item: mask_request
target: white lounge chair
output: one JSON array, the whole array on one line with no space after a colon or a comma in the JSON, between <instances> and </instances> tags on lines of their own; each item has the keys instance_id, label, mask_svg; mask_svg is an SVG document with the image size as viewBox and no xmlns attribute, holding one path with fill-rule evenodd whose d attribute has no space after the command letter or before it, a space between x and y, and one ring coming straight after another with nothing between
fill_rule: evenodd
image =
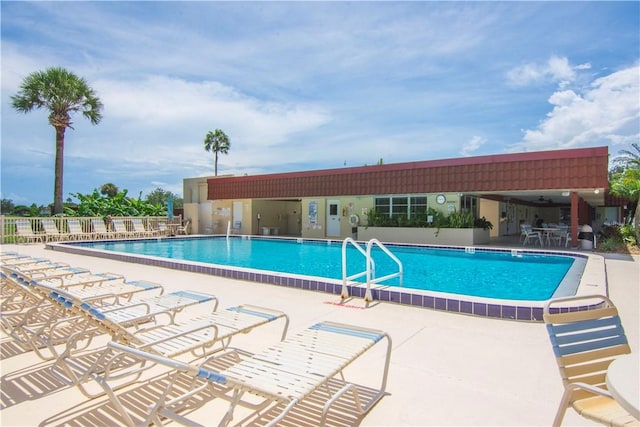
<instances>
[{"instance_id":1,"label":"white lounge chair","mask_svg":"<svg viewBox=\"0 0 640 427\"><path fill-rule=\"evenodd\" d=\"M138 236L143 237L150 237L155 235L156 233L152 230L147 229L144 224L141 218L133 218L131 221L133 228L133 230Z\"/></svg>"},{"instance_id":2,"label":"white lounge chair","mask_svg":"<svg viewBox=\"0 0 640 427\"><path fill-rule=\"evenodd\" d=\"M52 316L53 321L33 322L28 318L17 327L12 335L31 349L39 349L38 355L45 360L60 357L60 350L55 347L62 343L67 343L67 348L72 341L71 336L76 333L90 333L84 348L89 345L94 337L100 335L105 332L98 333L93 320L107 321L122 327L132 327L136 328L152 323L162 324L161 318L165 319L166 324L175 324L175 315L187 307L212 301L217 307L217 299L212 295L194 292L181 291L143 299L113 304L103 307L95 300L82 300L76 297L69 291L35 284L33 288L45 293L54 306L55 317ZM48 350L47 354L43 353L44 347ZM90 313L90 316L83 315L84 312Z\"/></svg>"},{"instance_id":3,"label":"white lounge chair","mask_svg":"<svg viewBox=\"0 0 640 427\"><path fill-rule=\"evenodd\" d=\"M123 219L112 218L111 222L113 227L115 231L116 236L120 238L134 237L138 236L136 232L128 230L125 223Z\"/></svg>"},{"instance_id":4,"label":"white lounge chair","mask_svg":"<svg viewBox=\"0 0 640 427\"><path fill-rule=\"evenodd\" d=\"M35 242L42 241L42 235L35 233L33 229L29 220L23 219L18 219L15 221L16 231L16 235L19 240L23 240L27 242Z\"/></svg>"},{"instance_id":5,"label":"white lounge chair","mask_svg":"<svg viewBox=\"0 0 640 427\"><path fill-rule=\"evenodd\" d=\"M163 287L157 283L142 281L125 281L121 276L101 275L83 275L76 277L72 284L62 285L62 282L52 279L38 281L15 271L10 271L3 266L3 274L8 274L6 286L13 286L16 290L10 305L7 301L5 307L10 307L11 311L3 310L1 320L2 328L27 350L34 350L38 356L47 361L58 356L55 345L67 342L70 332L86 322L81 318L69 319L68 307L56 300L61 293L91 304L110 307L125 304L136 294L158 291L161 296L164 292ZM68 329L59 327L60 322L67 323Z\"/></svg>"},{"instance_id":6,"label":"white lounge chair","mask_svg":"<svg viewBox=\"0 0 640 427\"><path fill-rule=\"evenodd\" d=\"M339 398L350 393L354 398L353 405L363 414L385 395L391 350L391 341L387 333L377 330L330 322L321 322L255 355L235 350L235 355L241 361L219 372L207 367L207 362L229 355L215 356L201 365L191 364L143 351L121 343L109 342L109 347L141 360L165 365L175 370L174 382L186 373L196 379L193 388L178 396L169 399L174 383L169 384L164 393L150 409L144 420L133 420L115 394L110 395L112 402L121 412L126 412L122 419L129 425L162 425L164 416L184 424L190 422L180 411L193 399L202 401L214 397L230 401L228 410L218 425L226 425L232 422L236 406L248 406L254 411L254 416L259 416L269 409L277 411L277 416L266 424L277 425L298 403L318 390L325 403L319 419L308 422L313 425L323 425L332 406ZM386 338L388 344L382 369L369 368L370 372L378 372L381 378L381 384L368 402L364 403L356 385L344 381L344 370L377 343ZM261 403L242 401L244 393L253 395L263 399ZM339 388L327 384L336 381L340 383ZM251 421L249 417L245 417L242 424ZM98 382L104 382L104 378L97 377Z\"/></svg>"},{"instance_id":7,"label":"white lounge chair","mask_svg":"<svg viewBox=\"0 0 640 427\"><path fill-rule=\"evenodd\" d=\"M100 218L92 218L91 222L93 230L94 238L101 239L108 239L116 236L115 234L107 229L104 221Z\"/></svg>"},{"instance_id":8,"label":"white lounge chair","mask_svg":"<svg viewBox=\"0 0 640 427\"><path fill-rule=\"evenodd\" d=\"M29 256L15 256L11 257L7 257L0 260L0 265L24 265L33 264L41 262L50 262L50 260L46 258L33 257Z\"/></svg>"},{"instance_id":9,"label":"white lounge chair","mask_svg":"<svg viewBox=\"0 0 640 427\"><path fill-rule=\"evenodd\" d=\"M68 233L70 238L78 240L91 239L94 233L85 231L82 227L80 220L76 219L67 219L66 224L67 222Z\"/></svg>"},{"instance_id":10,"label":"white lounge chair","mask_svg":"<svg viewBox=\"0 0 640 427\"><path fill-rule=\"evenodd\" d=\"M56 224L55 220L52 218L45 218L40 220L41 222L44 233L44 237L46 241L55 241L64 240L69 237L68 233L61 232Z\"/></svg>"},{"instance_id":11,"label":"white lounge chair","mask_svg":"<svg viewBox=\"0 0 640 427\"><path fill-rule=\"evenodd\" d=\"M112 321L109 315L103 317L94 311L81 308L80 312L96 327L98 332L110 334L112 339L137 349L166 357L174 357L189 353L198 358L226 349L235 335L249 333L254 329L284 318L284 323L281 339L285 338L289 323L288 316L283 312L262 307L247 305L242 305L218 312L213 312L168 325L157 325L135 331L128 329L121 323ZM78 386L85 395L92 397L105 392L113 396L113 390L136 380L143 372L151 367L145 363L140 366L131 367L123 372L120 362L122 354L109 348L100 351L98 357L88 357L96 363L88 364L84 361L87 357L86 352L76 350L86 348L84 342L91 339L92 332L74 334L69 340L65 350L58 358L52 367L52 373L69 384ZM99 374L102 379L98 381L102 389L99 393L90 392L85 383ZM111 381L116 376L117 386Z\"/></svg>"}]
</instances>

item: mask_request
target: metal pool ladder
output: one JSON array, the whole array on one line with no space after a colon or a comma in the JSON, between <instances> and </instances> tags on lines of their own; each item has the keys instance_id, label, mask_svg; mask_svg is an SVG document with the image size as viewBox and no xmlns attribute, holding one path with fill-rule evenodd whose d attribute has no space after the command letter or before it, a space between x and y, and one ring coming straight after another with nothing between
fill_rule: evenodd
<instances>
[{"instance_id":1,"label":"metal pool ladder","mask_svg":"<svg viewBox=\"0 0 640 427\"><path fill-rule=\"evenodd\" d=\"M365 295L365 301L369 302L373 301L371 290L371 284L379 283L383 281L396 277L400 277L400 286L402 286L403 270L403 266L400 260L387 248L377 239L372 239L367 242L366 246L366 250L352 238L349 237L343 240L342 249L342 261L343 283L342 287L341 298L345 299L349 297L347 282L366 275L366 281L367 289ZM375 277L375 263L371 255L371 249L375 244L396 263L398 267L398 271L378 278ZM347 248L350 243L353 246L365 257L366 270L347 277L347 265L346 260Z\"/></svg>"}]
</instances>

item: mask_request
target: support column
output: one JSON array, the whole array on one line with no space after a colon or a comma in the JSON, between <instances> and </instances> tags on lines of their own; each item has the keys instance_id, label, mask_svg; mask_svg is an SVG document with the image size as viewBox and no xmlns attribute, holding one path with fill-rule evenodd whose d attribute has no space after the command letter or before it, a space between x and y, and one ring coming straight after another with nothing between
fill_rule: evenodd
<instances>
[{"instance_id":1,"label":"support column","mask_svg":"<svg viewBox=\"0 0 640 427\"><path fill-rule=\"evenodd\" d=\"M572 248L577 248L578 244L578 226L579 222L578 213L578 196L577 192L573 191L571 193L571 209L570 207L571 224L570 228L571 236Z\"/></svg>"}]
</instances>

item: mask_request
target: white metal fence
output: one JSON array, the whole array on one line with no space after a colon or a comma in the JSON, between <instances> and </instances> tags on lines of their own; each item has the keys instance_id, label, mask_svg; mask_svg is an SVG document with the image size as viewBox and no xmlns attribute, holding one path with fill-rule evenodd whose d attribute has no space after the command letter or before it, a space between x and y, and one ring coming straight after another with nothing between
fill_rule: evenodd
<instances>
[{"instance_id":1,"label":"white metal fence","mask_svg":"<svg viewBox=\"0 0 640 427\"><path fill-rule=\"evenodd\" d=\"M123 217L109 217L105 219L101 217L19 217L0 215L0 242L5 244L12 243L24 243L69 240L90 240L173 235L182 224L182 216L177 216L170 218L163 216ZM126 230L116 231L113 225L113 220L123 220ZM100 221L104 223L107 233L101 232L94 227L94 221ZM134 227L133 220L141 220L144 230ZM78 222L80 228L75 227Z\"/></svg>"}]
</instances>

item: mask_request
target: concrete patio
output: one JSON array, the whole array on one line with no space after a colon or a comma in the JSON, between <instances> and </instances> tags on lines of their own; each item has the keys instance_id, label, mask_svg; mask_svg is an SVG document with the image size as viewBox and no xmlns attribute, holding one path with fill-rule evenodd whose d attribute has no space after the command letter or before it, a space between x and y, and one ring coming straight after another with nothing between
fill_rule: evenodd
<instances>
[{"instance_id":1,"label":"concrete patio","mask_svg":"<svg viewBox=\"0 0 640 427\"><path fill-rule=\"evenodd\" d=\"M434 426L445 425L468 426L546 426L552 423L562 392L562 386L544 325L461 315L387 303L378 303L366 308L363 300L353 299L339 306L339 298L327 294L234 280L46 250L42 244L26 245L3 245L2 251L13 251L88 268L92 271L121 273L129 279L143 279L163 284L167 290L191 289L214 293L219 297L221 308L247 303L278 309L287 313L291 318L290 332L296 332L320 320L330 320L381 329L389 333L394 342L386 396L361 420L349 413L331 419L334 424L372 426ZM4 426L97 425L120 425L105 397L89 400L76 389L63 386L47 369L50 364L19 348L12 339L3 335L0 341L2 393L0 423ZM618 307L633 351L639 351L640 309L640 260L639 256L607 255L605 262L610 297ZM367 354L354 365L350 379L358 383L376 382L384 354L381 347ZM238 347L256 350L278 339L278 327L267 326L264 330L239 337L232 343ZM222 412L221 405L212 404L188 416L205 425L217 424ZM568 410L564 425L572 426L595 425ZM135 398L137 391L156 378L144 378L140 383L121 391ZM295 413L283 421L283 425L300 425ZM157 376L167 372L158 367ZM311 417L307 425L315 425Z\"/></svg>"}]
</instances>

